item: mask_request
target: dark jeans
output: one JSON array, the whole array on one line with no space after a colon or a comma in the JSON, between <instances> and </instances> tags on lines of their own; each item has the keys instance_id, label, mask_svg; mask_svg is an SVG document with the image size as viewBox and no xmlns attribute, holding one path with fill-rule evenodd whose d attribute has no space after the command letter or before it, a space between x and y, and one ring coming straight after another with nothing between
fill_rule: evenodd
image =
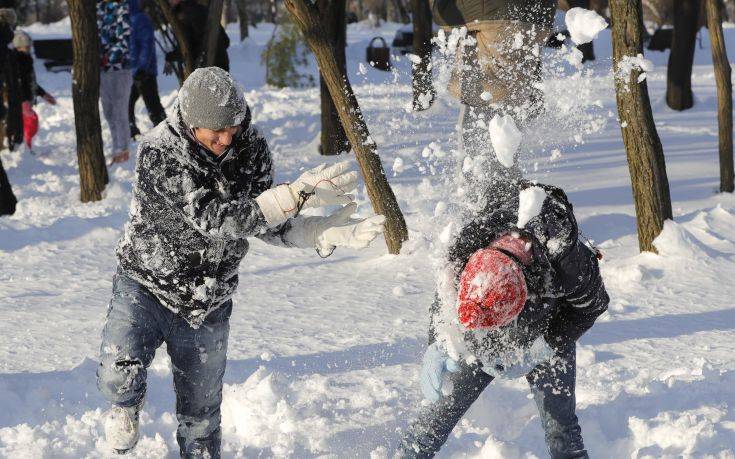
<instances>
[{"instance_id":1,"label":"dark jeans","mask_svg":"<svg viewBox=\"0 0 735 459\"><path fill-rule=\"evenodd\" d=\"M225 370L229 322L232 306L231 300L208 315L201 327L193 330L182 317L164 307L143 285L118 272L113 279L113 293L102 335L101 354L97 375L98 388L108 401L119 406L133 406L143 401L146 389L146 370L160 345L165 342L172 363L178 423L177 435L181 456L185 458L220 457L222 381Z\"/></svg>"},{"instance_id":2,"label":"dark jeans","mask_svg":"<svg viewBox=\"0 0 735 459\"><path fill-rule=\"evenodd\" d=\"M572 345L554 359L554 363L547 362L538 366L526 376L538 408L548 448L552 459L587 458L575 409L575 375L576 371L575 352L576 347ZM402 440L400 454L400 458L431 458L438 452L460 419L487 386L494 379L482 371L478 365L463 365L460 371L450 375L453 385L453 392L449 395L421 410L417 418L409 427Z\"/></svg>"},{"instance_id":3,"label":"dark jeans","mask_svg":"<svg viewBox=\"0 0 735 459\"><path fill-rule=\"evenodd\" d=\"M129 101L129 105L128 110L130 127L132 133L139 132L136 125L135 118L135 105L139 97L142 96L144 103L149 114L149 118L155 127L166 118L166 113L160 101L156 76L143 72L137 72L134 76Z\"/></svg>"}]
</instances>

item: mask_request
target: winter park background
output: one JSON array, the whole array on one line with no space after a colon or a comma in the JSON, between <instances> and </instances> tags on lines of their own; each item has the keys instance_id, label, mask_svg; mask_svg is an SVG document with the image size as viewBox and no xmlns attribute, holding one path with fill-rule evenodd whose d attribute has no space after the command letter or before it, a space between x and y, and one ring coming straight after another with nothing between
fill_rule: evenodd
<instances>
[{"instance_id":1,"label":"winter park background","mask_svg":"<svg viewBox=\"0 0 735 459\"><path fill-rule=\"evenodd\" d=\"M735 196L716 193L718 180L715 84L706 30L696 50L693 83L696 100L694 108L678 114L664 104L667 53L646 53L656 66L647 76L657 126L665 151L675 217L655 243L660 254L639 254L628 170L616 114L611 65L610 30L605 30L595 42L597 61L585 64L582 74L561 62L545 79L546 100L559 123L526 139L525 165L531 178L566 188L584 233L603 249L602 270L611 299L610 307L578 346L577 407L589 453L596 458L690 457L735 458L735 308ZM381 240L365 251L340 250L324 261L312 251L271 247L255 239L241 267L241 280L232 317L223 411L223 452L226 457L388 457L421 398L417 382L419 361L427 340L428 310L434 291L431 254L447 196L438 160L453 156L458 103L442 93L430 111L407 111L411 98L410 61L394 59L395 72L382 73L363 64L365 47L376 33L390 39L400 25L388 24L377 30L360 23L348 26L347 70L410 229L410 239L399 256L387 255ZM17 213L0 223L0 457L106 457L101 420L106 404L96 390L94 374L101 330L115 267L114 246L126 221L133 177L134 161L110 168L111 180L103 202L79 204L70 73L48 73L37 63L38 82L58 97L59 106L38 105L42 125L33 155L3 150L2 158L19 201ZM273 26L260 24L244 44L235 39L237 28L230 28L232 73L243 86L254 116L275 154L277 181L286 181L325 160L317 154L319 123L319 88L275 90L266 86L259 57ZM525 380L493 383L454 431L440 457L517 458L546 457L541 426ZM160 349L149 373L148 393L142 419L143 438L131 457L176 457L174 398L166 350ZM68 22L25 28L34 38L70 35ZM159 77L164 105L170 109L178 88L174 77ZM735 28L726 25L725 37L733 58ZM361 212L371 213L364 191L360 192ZM138 126L150 128L140 103Z\"/></svg>"}]
</instances>

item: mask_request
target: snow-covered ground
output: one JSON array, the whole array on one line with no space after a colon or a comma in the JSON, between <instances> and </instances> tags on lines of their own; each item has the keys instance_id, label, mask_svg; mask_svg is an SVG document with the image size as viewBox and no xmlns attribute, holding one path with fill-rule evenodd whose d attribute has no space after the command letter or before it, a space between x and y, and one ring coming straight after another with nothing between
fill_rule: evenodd
<instances>
[{"instance_id":1,"label":"snow-covered ground","mask_svg":"<svg viewBox=\"0 0 735 459\"><path fill-rule=\"evenodd\" d=\"M647 77L658 127L665 150L675 216L657 242L661 254L638 254L631 191L612 90L609 30L595 42L598 58L583 75L566 68L550 72L545 91L562 128L533 133L524 141L531 151L525 163L534 178L563 186L569 193L584 232L604 249L602 269L611 298L610 309L581 341L578 352L577 405L591 457L735 457L735 308L735 196L717 194L718 178L715 86L706 33L696 51L694 75L695 107L680 114L669 110L663 102L667 53L647 53L657 66ZM446 183L432 168L434 158L453 155L458 104L443 94L431 110L417 114L404 110L411 100L409 60L398 60L393 74L360 66L368 40L378 32L389 40L398 26L389 24L376 32L360 24L348 28L348 71L409 226L411 238L400 256L388 256L382 240L366 251L341 250L323 261L313 251L275 248L256 240L241 267L241 282L232 319L223 413L224 457L385 457L391 454L402 430L421 401L416 377L427 334L429 304L433 296L432 243ZM0 457L107 457L100 421L106 406L95 387L96 355L115 265L113 249L127 216L134 162L111 168L111 180L103 202L80 205L69 73L46 73L38 63L38 81L59 99L59 106L38 105L42 125L34 155L4 151L1 156L20 202L15 216L0 221ZM279 180L288 180L324 160L316 152L319 130L318 89L274 89L266 87L259 55L271 32L265 24L251 31L253 37L241 45L231 27L233 74L243 84L255 117L274 151ZM441 452L441 457L523 458L546 457L541 426L524 380L493 384L473 406ZM149 390L142 420L143 436L134 457L176 457L174 401L169 361L161 349L149 373ZM29 28L34 37L68 34L68 23ZM172 77L160 77L164 106L174 102L176 83ZM731 56L735 51L735 28L725 29ZM138 108L139 126L150 127L141 102ZM371 212L362 191L363 212Z\"/></svg>"}]
</instances>

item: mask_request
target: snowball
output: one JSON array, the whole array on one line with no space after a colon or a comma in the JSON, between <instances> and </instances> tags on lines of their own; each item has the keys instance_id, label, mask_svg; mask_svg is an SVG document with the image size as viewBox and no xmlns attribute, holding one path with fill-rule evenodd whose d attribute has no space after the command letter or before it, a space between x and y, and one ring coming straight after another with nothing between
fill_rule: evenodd
<instances>
[{"instance_id":1,"label":"snowball","mask_svg":"<svg viewBox=\"0 0 735 459\"><path fill-rule=\"evenodd\" d=\"M607 23L605 19L594 11L576 7L570 9L565 16L565 22L570 34L572 41L576 44L581 44L588 43L595 39L599 33L607 27Z\"/></svg>"},{"instance_id":2,"label":"snowball","mask_svg":"<svg viewBox=\"0 0 735 459\"><path fill-rule=\"evenodd\" d=\"M520 192L519 199L518 220L516 226L519 228L524 228L527 222L539 214L543 205L546 195L545 190L540 187L534 186L525 189Z\"/></svg>"},{"instance_id":3,"label":"snowball","mask_svg":"<svg viewBox=\"0 0 735 459\"><path fill-rule=\"evenodd\" d=\"M417 55L411 53L407 53L406 56L414 65L419 65L421 62L421 57Z\"/></svg>"},{"instance_id":4,"label":"snowball","mask_svg":"<svg viewBox=\"0 0 735 459\"><path fill-rule=\"evenodd\" d=\"M495 115L489 124L489 129L491 142L498 160L504 167L512 167L514 163L514 157L522 139L522 135L516 126L512 117L508 115L501 116Z\"/></svg>"},{"instance_id":5,"label":"snowball","mask_svg":"<svg viewBox=\"0 0 735 459\"><path fill-rule=\"evenodd\" d=\"M400 157L396 157L393 163L392 168L394 175L401 174L404 170L404 162L402 158Z\"/></svg>"}]
</instances>

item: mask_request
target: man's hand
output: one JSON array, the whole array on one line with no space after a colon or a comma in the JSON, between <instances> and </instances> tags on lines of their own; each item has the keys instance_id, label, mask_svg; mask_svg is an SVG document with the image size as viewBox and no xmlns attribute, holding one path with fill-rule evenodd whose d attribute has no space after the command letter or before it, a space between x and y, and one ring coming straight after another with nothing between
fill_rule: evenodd
<instances>
[{"instance_id":1,"label":"man's hand","mask_svg":"<svg viewBox=\"0 0 735 459\"><path fill-rule=\"evenodd\" d=\"M303 208L350 204L353 200L352 196L348 194L356 189L357 183L357 173L351 170L348 160L328 167L324 164L303 174L291 184L284 184L268 190L259 195L256 200L269 226L274 227L284 222L298 213Z\"/></svg>"},{"instance_id":2,"label":"man's hand","mask_svg":"<svg viewBox=\"0 0 735 459\"><path fill-rule=\"evenodd\" d=\"M352 219L351 215L356 211L357 207L356 203L351 203L341 209L328 217L326 217L322 223L323 229L317 237L317 248L323 251L327 251L332 250L337 247L343 247L355 249L360 249L368 247L373 240L384 231L385 216L377 215L364 219Z\"/></svg>"},{"instance_id":3,"label":"man's hand","mask_svg":"<svg viewBox=\"0 0 735 459\"><path fill-rule=\"evenodd\" d=\"M343 247L357 249L368 247L373 240L384 231L385 216L379 215L363 219L356 219L350 218L358 206L354 203L350 203L328 217L302 217L292 220L291 228L286 234L286 239L297 247L306 248L315 248L321 251L327 252L338 247Z\"/></svg>"},{"instance_id":4,"label":"man's hand","mask_svg":"<svg viewBox=\"0 0 735 459\"><path fill-rule=\"evenodd\" d=\"M57 103L56 99L51 95L47 93L40 97L42 97L42 99L51 105L56 105Z\"/></svg>"},{"instance_id":5,"label":"man's hand","mask_svg":"<svg viewBox=\"0 0 735 459\"><path fill-rule=\"evenodd\" d=\"M459 363L448 356L445 351L441 349L437 343L433 343L427 349L424 355L420 375L420 384L422 392L425 398L431 402L437 402L443 396L444 376L447 373L453 373L459 371Z\"/></svg>"},{"instance_id":6,"label":"man's hand","mask_svg":"<svg viewBox=\"0 0 735 459\"><path fill-rule=\"evenodd\" d=\"M352 196L348 194L355 190L357 185L357 173L351 170L349 161L344 161L328 167L323 164L304 173L289 186L294 198L298 201L302 192L309 196L302 207L320 207L330 205L346 205L353 201Z\"/></svg>"}]
</instances>

